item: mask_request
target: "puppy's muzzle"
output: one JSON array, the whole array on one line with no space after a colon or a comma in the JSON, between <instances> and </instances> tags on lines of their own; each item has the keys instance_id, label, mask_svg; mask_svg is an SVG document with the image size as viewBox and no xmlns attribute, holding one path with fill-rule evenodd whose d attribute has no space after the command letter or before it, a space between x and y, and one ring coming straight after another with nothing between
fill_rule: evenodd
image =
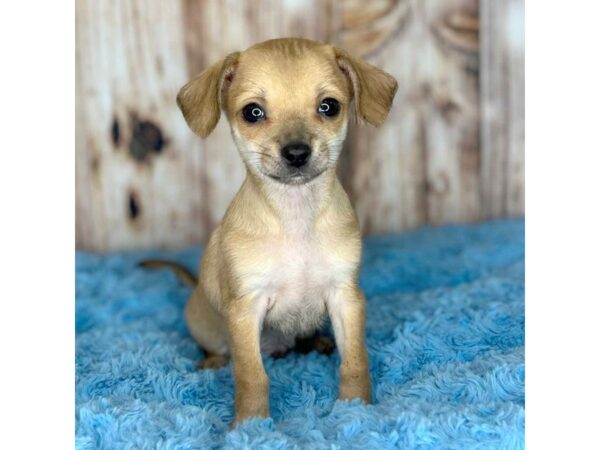
<instances>
[{"instance_id":1,"label":"puppy's muzzle","mask_svg":"<svg viewBox=\"0 0 600 450\"><path fill-rule=\"evenodd\" d=\"M285 145L281 150L282 157L290 167L291 166L297 168L304 166L308 161L310 157L312 151L310 146L304 143L300 142L296 142Z\"/></svg>"}]
</instances>

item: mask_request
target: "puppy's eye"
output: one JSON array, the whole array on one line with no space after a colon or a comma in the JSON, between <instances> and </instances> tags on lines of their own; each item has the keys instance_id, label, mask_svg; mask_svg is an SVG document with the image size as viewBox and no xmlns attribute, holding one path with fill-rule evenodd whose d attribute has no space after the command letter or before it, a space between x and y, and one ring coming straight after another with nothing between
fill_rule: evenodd
<instances>
[{"instance_id":1,"label":"puppy's eye","mask_svg":"<svg viewBox=\"0 0 600 450\"><path fill-rule=\"evenodd\" d=\"M340 105L338 101L333 98L324 98L321 102L318 108L318 112L323 115L330 117L336 116L340 110Z\"/></svg>"},{"instance_id":2,"label":"puppy's eye","mask_svg":"<svg viewBox=\"0 0 600 450\"><path fill-rule=\"evenodd\" d=\"M242 111L242 115L247 122L253 123L257 122L265 117L265 113L259 105L255 103L252 103L245 106Z\"/></svg>"}]
</instances>

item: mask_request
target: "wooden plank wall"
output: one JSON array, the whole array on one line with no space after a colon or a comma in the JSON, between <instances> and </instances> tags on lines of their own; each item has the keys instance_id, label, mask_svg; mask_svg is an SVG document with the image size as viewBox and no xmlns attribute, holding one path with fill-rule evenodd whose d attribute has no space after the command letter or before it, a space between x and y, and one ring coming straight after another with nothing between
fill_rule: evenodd
<instances>
[{"instance_id":1,"label":"wooden plank wall","mask_svg":"<svg viewBox=\"0 0 600 450\"><path fill-rule=\"evenodd\" d=\"M385 69L399 80L399 90L387 124L376 130L364 126L352 128L340 166L340 176L355 205L364 231L370 233L408 230L424 223L466 222L524 213L523 84L522 0L284 0L182 0L163 2L156 0L104 1L76 0L76 240L78 248L107 250L153 246L178 247L205 240L220 218L244 177L244 169L231 140L227 124L223 120L209 138L203 141L188 130L174 101L178 89L191 77L227 53L245 48L258 41L283 36L299 36L335 43Z\"/></svg>"},{"instance_id":2,"label":"wooden plank wall","mask_svg":"<svg viewBox=\"0 0 600 450\"><path fill-rule=\"evenodd\" d=\"M480 83L482 95L481 104L481 141L482 213L484 217L497 217L519 215L524 213L524 37L524 15L523 0L481 0L481 21L486 30L481 36L481 60Z\"/></svg>"}]
</instances>

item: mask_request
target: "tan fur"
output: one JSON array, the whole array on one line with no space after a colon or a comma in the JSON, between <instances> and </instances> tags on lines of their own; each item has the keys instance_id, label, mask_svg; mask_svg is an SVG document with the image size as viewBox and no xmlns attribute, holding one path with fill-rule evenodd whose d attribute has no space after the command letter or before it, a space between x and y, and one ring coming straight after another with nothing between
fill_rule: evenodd
<instances>
[{"instance_id":1,"label":"tan fur","mask_svg":"<svg viewBox=\"0 0 600 450\"><path fill-rule=\"evenodd\" d=\"M183 87L180 91L177 97L177 103L191 129L202 137L206 137L210 134L217 124L219 119L222 105L222 95L224 90L230 82L229 77L234 69L239 53L232 53L223 60L213 65L199 75Z\"/></svg>"},{"instance_id":2,"label":"tan fur","mask_svg":"<svg viewBox=\"0 0 600 450\"><path fill-rule=\"evenodd\" d=\"M389 112L396 87L396 81L384 72L330 45L296 38L268 41L232 55L212 66L183 88L177 100L190 127L201 136L207 136L217 123L220 109L224 110L231 125L232 135L247 169L247 177L209 241L201 263L200 279L186 307L186 320L192 336L212 355L232 355L236 391L235 422L250 416L268 416L268 379L261 360L261 349L274 353L288 349L296 337L307 337L321 326L327 314L331 317L337 345L342 357L340 372L340 399L359 398L370 402L370 382L367 353L364 339L365 301L358 285L361 239L356 215L335 173L337 160L346 135L349 115L354 106L362 118L374 125L381 124ZM298 175L282 164L281 147L292 141L308 142L312 149L310 162ZM266 112L265 121L247 124L242 115L243 106L257 102ZM326 97L336 98L342 106L337 117L325 117L317 112L318 104Z\"/></svg>"},{"instance_id":3,"label":"tan fur","mask_svg":"<svg viewBox=\"0 0 600 450\"><path fill-rule=\"evenodd\" d=\"M340 67L351 79L356 101L356 106L360 116L371 125L378 126L384 122L388 114L394 97L398 87L395 79L384 71L361 60L351 56L346 52L340 49L335 49L336 57Z\"/></svg>"},{"instance_id":4,"label":"tan fur","mask_svg":"<svg viewBox=\"0 0 600 450\"><path fill-rule=\"evenodd\" d=\"M149 259L151 260L146 260L139 263L139 266L143 267L147 269L151 269L155 270L158 269L167 268L173 270L178 278L185 284L192 286L196 286L198 282L198 278L185 267L178 263L171 261L159 260L153 259Z\"/></svg>"}]
</instances>

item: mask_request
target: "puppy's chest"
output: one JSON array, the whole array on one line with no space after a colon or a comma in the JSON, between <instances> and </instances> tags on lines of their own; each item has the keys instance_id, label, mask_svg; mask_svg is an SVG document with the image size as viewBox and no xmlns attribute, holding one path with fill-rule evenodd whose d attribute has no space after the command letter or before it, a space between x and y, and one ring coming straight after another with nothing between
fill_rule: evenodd
<instances>
[{"instance_id":1,"label":"puppy's chest","mask_svg":"<svg viewBox=\"0 0 600 450\"><path fill-rule=\"evenodd\" d=\"M348 265L330 256L315 238L287 239L277 244L272 244L265 247L265 259L264 272L256 276L253 283L256 295L266 304L265 324L289 333L309 333L321 324L326 312L325 300L330 293L348 273Z\"/></svg>"},{"instance_id":2,"label":"puppy's chest","mask_svg":"<svg viewBox=\"0 0 600 450\"><path fill-rule=\"evenodd\" d=\"M288 242L272 250L268 272L268 281L264 289L278 298L286 298L292 303L305 297L314 292L320 292L334 284L335 262L330 260L318 246L309 242L302 242L292 243Z\"/></svg>"}]
</instances>

